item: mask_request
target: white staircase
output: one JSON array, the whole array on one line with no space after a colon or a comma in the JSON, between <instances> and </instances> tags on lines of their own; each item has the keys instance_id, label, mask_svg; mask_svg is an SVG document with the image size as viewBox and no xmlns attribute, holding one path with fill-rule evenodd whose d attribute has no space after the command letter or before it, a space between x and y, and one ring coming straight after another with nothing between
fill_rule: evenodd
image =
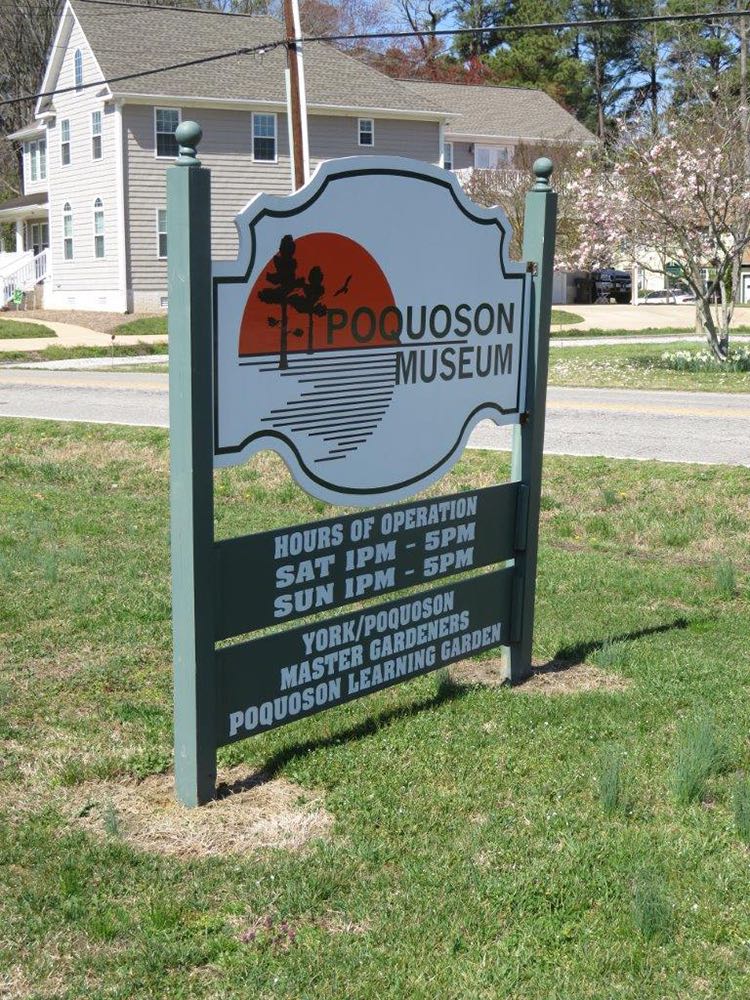
<instances>
[{"instance_id":1,"label":"white staircase","mask_svg":"<svg viewBox=\"0 0 750 1000\"><path fill-rule=\"evenodd\" d=\"M45 249L35 256L31 253L25 254L22 259L6 269L0 272L0 308L4 307L12 300L17 292L25 293L33 290L37 284L44 281L48 275L48 264L49 250Z\"/></svg>"}]
</instances>

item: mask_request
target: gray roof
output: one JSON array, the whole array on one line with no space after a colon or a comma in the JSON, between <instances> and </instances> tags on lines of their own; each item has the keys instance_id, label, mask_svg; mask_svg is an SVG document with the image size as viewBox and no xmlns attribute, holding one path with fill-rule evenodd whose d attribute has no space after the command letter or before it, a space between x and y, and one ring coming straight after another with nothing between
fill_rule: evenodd
<instances>
[{"instance_id":1,"label":"gray roof","mask_svg":"<svg viewBox=\"0 0 750 1000\"><path fill-rule=\"evenodd\" d=\"M236 17L179 8L121 8L73 1L71 6L107 79L237 49L271 43L284 37L282 23L268 16ZM283 46L259 55L243 55L126 80L111 85L112 93L286 103L284 75L286 56ZM421 112L428 117L440 117L441 109L426 97L327 44L310 42L303 51L308 105Z\"/></svg>"},{"instance_id":2,"label":"gray roof","mask_svg":"<svg viewBox=\"0 0 750 1000\"><path fill-rule=\"evenodd\" d=\"M518 138L527 140L566 141L581 143L596 141L594 135L544 91L511 87L437 83L421 81L400 81L416 95L461 116L452 120L446 130L448 134L502 138Z\"/></svg>"},{"instance_id":3,"label":"gray roof","mask_svg":"<svg viewBox=\"0 0 750 1000\"><path fill-rule=\"evenodd\" d=\"M8 210L30 208L38 205L41 206L46 205L49 197L46 191L27 195L19 196L0 203L0 212Z\"/></svg>"}]
</instances>

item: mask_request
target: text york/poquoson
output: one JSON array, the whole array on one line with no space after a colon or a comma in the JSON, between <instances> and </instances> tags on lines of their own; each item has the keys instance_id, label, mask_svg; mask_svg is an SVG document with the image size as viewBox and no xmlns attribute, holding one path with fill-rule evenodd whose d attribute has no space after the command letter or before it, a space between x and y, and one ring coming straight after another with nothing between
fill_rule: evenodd
<instances>
[{"instance_id":1,"label":"text york/poquoson","mask_svg":"<svg viewBox=\"0 0 750 1000\"><path fill-rule=\"evenodd\" d=\"M287 719L306 714L341 700L347 699L501 643L502 625L498 622L472 629L469 609L455 610L455 592L450 590L383 609L364 612L342 622L321 626L302 633L303 657L279 669L279 694L258 704L231 711L228 717L229 739L271 727Z\"/></svg>"}]
</instances>

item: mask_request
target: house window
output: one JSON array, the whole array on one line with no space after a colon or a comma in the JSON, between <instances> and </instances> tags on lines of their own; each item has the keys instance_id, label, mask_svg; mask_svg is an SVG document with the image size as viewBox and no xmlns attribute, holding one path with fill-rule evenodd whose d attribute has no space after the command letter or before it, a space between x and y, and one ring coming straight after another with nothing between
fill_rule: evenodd
<instances>
[{"instance_id":1,"label":"house window","mask_svg":"<svg viewBox=\"0 0 750 1000\"><path fill-rule=\"evenodd\" d=\"M63 254L64 260L73 260L73 223L72 210L69 203L65 203L63 210Z\"/></svg>"},{"instance_id":2,"label":"house window","mask_svg":"<svg viewBox=\"0 0 750 1000\"><path fill-rule=\"evenodd\" d=\"M46 140L44 139L38 141L39 161L39 180L45 180L47 176L47 159Z\"/></svg>"},{"instance_id":3,"label":"house window","mask_svg":"<svg viewBox=\"0 0 750 1000\"><path fill-rule=\"evenodd\" d=\"M92 142L92 158L96 160L102 158L102 111L93 111L91 118Z\"/></svg>"},{"instance_id":4,"label":"house window","mask_svg":"<svg viewBox=\"0 0 750 1000\"><path fill-rule=\"evenodd\" d=\"M277 114L270 114L252 113L253 160L275 162L277 158L276 144L277 128Z\"/></svg>"},{"instance_id":5,"label":"house window","mask_svg":"<svg viewBox=\"0 0 750 1000\"><path fill-rule=\"evenodd\" d=\"M61 163L63 166L71 164L71 149L70 126L70 121L67 119L61 121L60 129L61 153Z\"/></svg>"},{"instance_id":6,"label":"house window","mask_svg":"<svg viewBox=\"0 0 750 1000\"><path fill-rule=\"evenodd\" d=\"M178 154L178 145L174 134L180 122L180 113L179 109L161 108L155 108L155 134L156 156L166 158L175 158Z\"/></svg>"},{"instance_id":7,"label":"house window","mask_svg":"<svg viewBox=\"0 0 750 1000\"><path fill-rule=\"evenodd\" d=\"M81 89L83 85L83 57L80 49L75 51L74 60L74 67L75 85L76 89Z\"/></svg>"},{"instance_id":8,"label":"house window","mask_svg":"<svg viewBox=\"0 0 750 1000\"><path fill-rule=\"evenodd\" d=\"M38 223L30 223L28 227L25 249L33 251L34 256L37 256L49 246L48 227L47 223L36 222Z\"/></svg>"},{"instance_id":9,"label":"house window","mask_svg":"<svg viewBox=\"0 0 750 1000\"><path fill-rule=\"evenodd\" d=\"M374 146L374 119L358 119L358 144L361 146Z\"/></svg>"},{"instance_id":10,"label":"house window","mask_svg":"<svg viewBox=\"0 0 750 1000\"><path fill-rule=\"evenodd\" d=\"M157 254L159 259L167 259L167 213L165 209L157 209Z\"/></svg>"},{"instance_id":11,"label":"house window","mask_svg":"<svg viewBox=\"0 0 750 1000\"><path fill-rule=\"evenodd\" d=\"M34 142L29 144L28 148L29 152L30 170L30 178L32 182L38 181L38 143Z\"/></svg>"},{"instance_id":12,"label":"house window","mask_svg":"<svg viewBox=\"0 0 750 1000\"><path fill-rule=\"evenodd\" d=\"M453 170L453 142L444 142L443 147L443 164L445 170Z\"/></svg>"},{"instance_id":13,"label":"house window","mask_svg":"<svg viewBox=\"0 0 750 1000\"><path fill-rule=\"evenodd\" d=\"M486 146L476 145L474 152L475 167L481 169L496 169L508 166L512 159L512 151L510 147L500 146Z\"/></svg>"},{"instance_id":14,"label":"house window","mask_svg":"<svg viewBox=\"0 0 750 1000\"><path fill-rule=\"evenodd\" d=\"M94 252L95 258L99 259L104 258L105 254L104 231L104 209L102 200L98 197L94 203Z\"/></svg>"}]
</instances>

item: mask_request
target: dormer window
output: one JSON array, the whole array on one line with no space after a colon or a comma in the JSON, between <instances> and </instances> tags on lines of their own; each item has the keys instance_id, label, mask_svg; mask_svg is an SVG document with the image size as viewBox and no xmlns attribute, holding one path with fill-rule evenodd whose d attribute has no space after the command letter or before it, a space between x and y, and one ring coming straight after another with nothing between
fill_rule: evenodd
<instances>
[{"instance_id":1,"label":"dormer window","mask_svg":"<svg viewBox=\"0 0 750 1000\"><path fill-rule=\"evenodd\" d=\"M29 173L29 178L32 183L46 180L47 174L46 149L46 140L42 139L27 144L25 148L28 155Z\"/></svg>"},{"instance_id":2,"label":"dormer window","mask_svg":"<svg viewBox=\"0 0 750 1000\"><path fill-rule=\"evenodd\" d=\"M76 89L81 89L83 86L83 59L81 49L76 49L74 56L74 69L75 85Z\"/></svg>"}]
</instances>

